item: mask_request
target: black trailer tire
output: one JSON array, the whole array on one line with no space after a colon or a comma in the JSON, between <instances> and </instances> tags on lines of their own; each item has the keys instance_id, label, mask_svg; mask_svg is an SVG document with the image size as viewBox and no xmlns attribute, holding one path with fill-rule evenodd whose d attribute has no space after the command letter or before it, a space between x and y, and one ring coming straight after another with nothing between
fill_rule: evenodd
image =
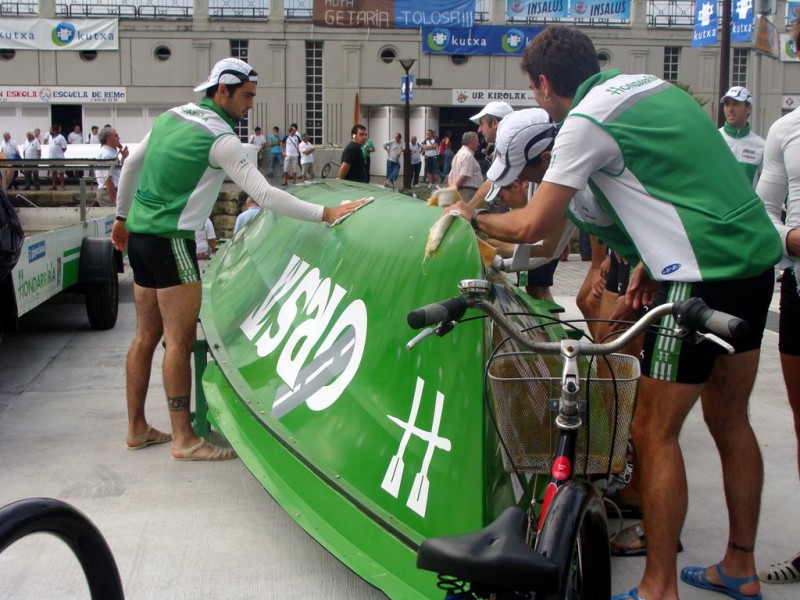
<instances>
[{"instance_id":1,"label":"black trailer tire","mask_svg":"<svg viewBox=\"0 0 800 600\"><path fill-rule=\"evenodd\" d=\"M84 283L87 314L91 327L96 330L107 330L114 327L118 318L119 295L119 286L118 275L113 264L108 264L108 281L93 283Z\"/></svg>"}]
</instances>

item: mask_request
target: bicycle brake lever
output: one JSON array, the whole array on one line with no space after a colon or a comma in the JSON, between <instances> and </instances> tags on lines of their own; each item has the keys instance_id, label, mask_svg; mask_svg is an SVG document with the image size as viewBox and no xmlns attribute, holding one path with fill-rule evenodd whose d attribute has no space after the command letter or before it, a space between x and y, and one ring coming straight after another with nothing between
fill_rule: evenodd
<instances>
[{"instance_id":1,"label":"bicycle brake lever","mask_svg":"<svg viewBox=\"0 0 800 600\"><path fill-rule=\"evenodd\" d=\"M409 341L406 345L406 350L410 350L418 343L431 335L435 334L439 337L443 337L453 329L457 323L457 321L442 321L437 325L424 330Z\"/></svg>"},{"instance_id":2,"label":"bicycle brake lever","mask_svg":"<svg viewBox=\"0 0 800 600\"><path fill-rule=\"evenodd\" d=\"M681 328L677 334L678 338L689 342L693 344L697 344L705 340L715 344L721 347L729 354L733 354L735 351L734 347L717 335L712 333L702 333Z\"/></svg>"}]
</instances>

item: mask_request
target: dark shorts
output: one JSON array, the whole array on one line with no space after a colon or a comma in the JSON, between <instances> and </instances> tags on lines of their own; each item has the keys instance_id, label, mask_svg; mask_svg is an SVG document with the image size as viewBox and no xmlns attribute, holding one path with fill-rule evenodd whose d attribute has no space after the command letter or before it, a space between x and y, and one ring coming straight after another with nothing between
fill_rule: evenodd
<instances>
[{"instance_id":1,"label":"dark shorts","mask_svg":"<svg viewBox=\"0 0 800 600\"><path fill-rule=\"evenodd\" d=\"M610 251L610 266L605 288L606 290L619 295L625 295L629 281L630 271L630 265L618 260L615 252Z\"/></svg>"},{"instance_id":2,"label":"dark shorts","mask_svg":"<svg viewBox=\"0 0 800 600\"><path fill-rule=\"evenodd\" d=\"M749 325L749 335L744 340L727 340L739 353L760 348L774 286L774 269L770 268L758 276L740 280L692 283L670 282L662 283L658 291L655 304L683 300L693 297L702 298L709 307L731 314L747 321ZM709 378L717 356L725 353L724 349L708 341L695 345L651 329L645 335L642 353L642 373L656 379L689 384L705 383ZM674 326L672 315L663 317L660 323L661 331L671 334Z\"/></svg>"},{"instance_id":3,"label":"dark shorts","mask_svg":"<svg viewBox=\"0 0 800 600\"><path fill-rule=\"evenodd\" d=\"M785 269L781 281L779 328L779 351L784 354L796 356L800 356L800 296L797 291L795 274L792 269Z\"/></svg>"},{"instance_id":4,"label":"dark shorts","mask_svg":"<svg viewBox=\"0 0 800 600\"><path fill-rule=\"evenodd\" d=\"M425 156L425 173L426 175L438 173L438 156Z\"/></svg>"},{"instance_id":5,"label":"dark shorts","mask_svg":"<svg viewBox=\"0 0 800 600\"><path fill-rule=\"evenodd\" d=\"M194 240L179 238L168 238L144 234L130 233L128 241L128 256L135 283L142 287L160 289L200 281L200 273L196 255L196 244Z\"/></svg>"},{"instance_id":6,"label":"dark shorts","mask_svg":"<svg viewBox=\"0 0 800 600\"><path fill-rule=\"evenodd\" d=\"M558 259L555 259L550 262L538 268L528 271L528 277L527 286L534 287L552 287L554 282L554 273L559 261Z\"/></svg>"}]
</instances>

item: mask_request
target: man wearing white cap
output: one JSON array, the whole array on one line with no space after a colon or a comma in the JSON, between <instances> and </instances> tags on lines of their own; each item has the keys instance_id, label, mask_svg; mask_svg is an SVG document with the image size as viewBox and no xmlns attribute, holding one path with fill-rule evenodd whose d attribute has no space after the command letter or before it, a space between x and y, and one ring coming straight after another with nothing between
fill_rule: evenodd
<instances>
[{"instance_id":1,"label":"man wearing white cap","mask_svg":"<svg viewBox=\"0 0 800 600\"><path fill-rule=\"evenodd\" d=\"M501 120L497 129L495 158L486 175L491 187L485 201L504 205L512 209L522 209L533 195L534 186L525 183L539 184L549 165L556 132L556 128L545 111L539 108L533 108L513 112ZM561 231L548 236L543 244L531 246L525 244L513 246L514 262L519 258L531 257L522 268L528 269L527 280L521 276L520 280L532 297L552 300L550 289L553 284L553 275L558 263L558 258L576 230L573 224L565 221ZM479 215L486 209L476 211Z\"/></svg>"},{"instance_id":2,"label":"man wearing white cap","mask_svg":"<svg viewBox=\"0 0 800 600\"><path fill-rule=\"evenodd\" d=\"M748 119L752 110L752 95L748 89L742 86L734 86L727 91L720 101L723 106L725 121L724 125L719 130L739 163L755 188L758 174L762 164L765 144L765 140L751 131Z\"/></svg>"},{"instance_id":3,"label":"man wearing white cap","mask_svg":"<svg viewBox=\"0 0 800 600\"><path fill-rule=\"evenodd\" d=\"M136 333L127 357L128 449L135 450L171 441L174 460L226 460L236 457L232 449L215 446L195 434L189 414L192 372L190 363L201 299L200 275L195 252L195 231L201 229L213 209L226 174L260 206L294 218L331 223L362 205L361 201L330 208L306 203L270 185L249 159L233 128L253 106L258 76L249 64L230 57L215 64L207 80L194 89L206 93L200 102L176 107L159 116L147 136L124 163L118 188L116 217L110 238L118 250L127 250L134 277L134 294L137 318ZM165 346L163 375L173 435L151 428L145 417L145 403L154 351L163 335Z\"/></svg>"}]
</instances>

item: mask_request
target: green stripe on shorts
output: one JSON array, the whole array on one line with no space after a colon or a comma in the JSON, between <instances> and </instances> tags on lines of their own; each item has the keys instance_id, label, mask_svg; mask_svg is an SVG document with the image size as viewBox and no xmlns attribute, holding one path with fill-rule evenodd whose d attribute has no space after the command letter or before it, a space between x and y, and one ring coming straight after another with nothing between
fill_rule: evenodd
<instances>
[{"instance_id":1,"label":"green stripe on shorts","mask_svg":"<svg viewBox=\"0 0 800 600\"><path fill-rule=\"evenodd\" d=\"M179 278L182 284L190 283L199 281L199 277L193 261L187 249L187 246L184 239L178 238L171 238L170 241L172 252L174 257Z\"/></svg>"},{"instance_id":2,"label":"green stripe on shorts","mask_svg":"<svg viewBox=\"0 0 800 600\"><path fill-rule=\"evenodd\" d=\"M675 337L676 322L672 314L663 316L659 324L659 331L654 345L649 376L656 379L674 382L677 381L679 360L683 341ZM676 282L671 285L666 302L672 302L681 301L691 297L691 284L682 282Z\"/></svg>"}]
</instances>

